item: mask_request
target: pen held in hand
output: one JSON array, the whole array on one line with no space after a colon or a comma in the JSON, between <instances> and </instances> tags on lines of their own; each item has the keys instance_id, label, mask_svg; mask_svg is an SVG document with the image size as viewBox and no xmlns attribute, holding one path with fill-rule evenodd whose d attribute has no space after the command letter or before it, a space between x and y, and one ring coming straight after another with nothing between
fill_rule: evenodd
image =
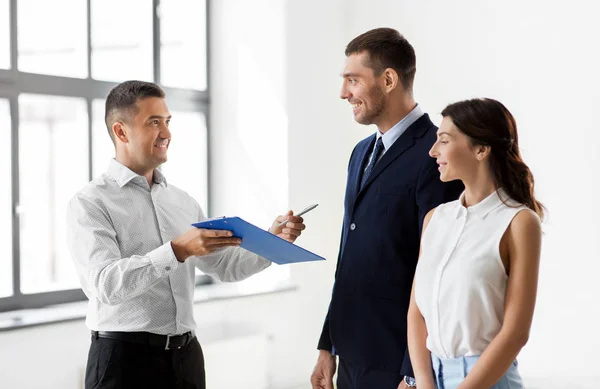
<instances>
[{"instance_id":1,"label":"pen held in hand","mask_svg":"<svg viewBox=\"0 0 600 389\"><path fill-rule=\"evenodd\" d=\"M312 210L318 206L318 204L314 204L306 208L296 215L291 215L294 216L301 216ZM282 227L285 226L288 222L287 218L286 220L279 224L278 227Z\"/></svg>"}]
</instances>

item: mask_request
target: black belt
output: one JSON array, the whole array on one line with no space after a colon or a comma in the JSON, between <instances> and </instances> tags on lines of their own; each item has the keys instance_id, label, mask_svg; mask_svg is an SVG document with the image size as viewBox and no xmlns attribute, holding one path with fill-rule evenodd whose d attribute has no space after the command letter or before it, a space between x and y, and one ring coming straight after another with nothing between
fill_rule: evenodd
<instances>
[{"instance_id":1,"label":"black belt","mask_svg":"<svg viewBox=\"0 0 600 389\"><path fill-rule=\"evenodd\" d=\"M163 348L166 350L179 349L188 345L196 336L190 331L180 335L162 335L145 332L123 332L101 331L92 331L92 336L96 338L104 338L139 344L146 344L157 347Z\"/></svg>"}]
</instances>

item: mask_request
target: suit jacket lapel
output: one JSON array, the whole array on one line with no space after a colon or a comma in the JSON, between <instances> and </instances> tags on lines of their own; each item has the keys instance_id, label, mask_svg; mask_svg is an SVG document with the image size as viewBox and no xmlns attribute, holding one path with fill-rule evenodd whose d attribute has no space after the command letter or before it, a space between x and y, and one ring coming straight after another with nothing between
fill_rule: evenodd
<instances>
[{"instance_id":1,"label":"suit jacket lapel","mask_svg":"<svg viewBox=\"0 0 600 389\"><path fill-rule=\"evenodd\" d=\"M352 165L350 169L352 179L349 185L352 185L351 199L352 203L351 208L352 208L359 192L360 188L360 184L362 180L362 175L373 149L376 138L376 135L373 135L368 142L365 142L365 145L360 149L355 150L357 154L353 161Z\"/></svg>"},{"instance_id":2,"label":"suit jacket lapel","mask_svg":"<svg viewBox=\"0 0 600 389\"><path fill-rule=\"evenodd\" d=\"M361 191L359 188L356 198L358 198L363 191L367 189L372 182L395 160L415 144L415 139L422 136L425 131L427 130L428 126L424 125L424 121L429 122L428 114L425 114L414 123L403 133L385 153L377 163L367 180L367 181Z\"/></svg>"}]
</instances>

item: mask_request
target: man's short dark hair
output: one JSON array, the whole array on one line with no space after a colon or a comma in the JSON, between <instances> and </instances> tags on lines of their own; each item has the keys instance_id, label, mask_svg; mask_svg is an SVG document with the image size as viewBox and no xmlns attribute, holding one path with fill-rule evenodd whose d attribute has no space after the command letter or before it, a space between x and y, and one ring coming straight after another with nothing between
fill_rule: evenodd
<instances>
[{"instance_id":1,"label":"man's short dark hair","mask_svg":"<svg viewBox=\"0 0 600 389\"><path fill-rule=\"evenodd\" d=\"M414 49L410 43L396 30L391 28L378 28L366 32L353 39L347 46L345 52L346 56L353 54L358 54L364 52L368 53L368 63L364 64L373 69L375 75L379 76L385 69L390 68L394 69L398 74L401 82L404 88L407 92L412 93L413 84L416 71L416 58Z\"/></svg>"},{"instance_id":2,"label":"man's short dark hair","mask_svg":"<svg viewBox=\"0 0 600 389\"><path fill-rule=\"evenodd\" d=\"M117 121L122 121L130 125L138 111L136 104L139 100L150 97L165 98L165 92L155 83L140 81L125 81L112 89L109 93L106 99L105 112L105 121L108 131L113 143L116 143L112 129L112 125Z\"/></svg>"}]
</instances>

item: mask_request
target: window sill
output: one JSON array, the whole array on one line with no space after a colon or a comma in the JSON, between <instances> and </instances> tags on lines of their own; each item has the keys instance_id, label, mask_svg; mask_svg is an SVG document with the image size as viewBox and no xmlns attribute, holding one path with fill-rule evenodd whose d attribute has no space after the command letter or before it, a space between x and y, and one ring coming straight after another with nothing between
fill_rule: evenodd
<instances>
[{"instance_id":1,"label":"window sill","mask_svg":"<svg viewBox=\"0 0 600 389\"><path fill-rule=\"evenodd\" d=\"M44 308L4 312L0 314L0 332L45 325L54 324L85 319L87 311L87 301L68 303L50 306ZM269 294L293 291L298 287L289 280L269 283L256 284L243 282L237 283L218 283L197 287L195 291L194 303L203 303Z\"/></svg>"}]
</instances>

